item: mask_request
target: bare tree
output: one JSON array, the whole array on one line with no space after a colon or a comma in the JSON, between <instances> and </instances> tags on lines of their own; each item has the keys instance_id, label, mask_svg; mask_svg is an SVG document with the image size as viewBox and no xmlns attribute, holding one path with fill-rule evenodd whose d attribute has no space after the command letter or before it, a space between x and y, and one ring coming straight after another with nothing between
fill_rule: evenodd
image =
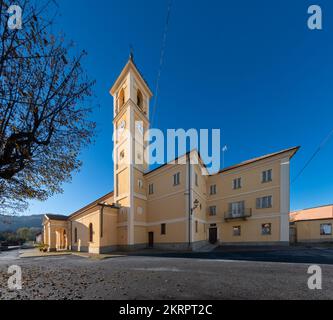
<instances>
[{"instance_id":1,"label":"bare tree","mask_svg":"<svg viewBox=\"0 0 333 320\"><path fill-rule=\"evenodd\" d=\"M77 55L72 54L73 43L67 44L61 34L54 35L51 31L54 18L50 18L52 2L46 2L41 5L41 1L35 3L31 0L0 0L0 163L0 212L10 213L27 204L27 200L32 199L44 200L54 194L62 191L61 184L70 180L73 172L79 169L81 163L77 158L83 147L91 142L94 132L95 124L87 118L91 111L91 107L82 107L88 104L87 100L92 94L92 87L94 82L89 79L81 65L82 58L87 54L83 51ZM20 5L23 12L22 29L12 31L8 26L7 8L12 4Z\"/></svg>"}]
</instances>

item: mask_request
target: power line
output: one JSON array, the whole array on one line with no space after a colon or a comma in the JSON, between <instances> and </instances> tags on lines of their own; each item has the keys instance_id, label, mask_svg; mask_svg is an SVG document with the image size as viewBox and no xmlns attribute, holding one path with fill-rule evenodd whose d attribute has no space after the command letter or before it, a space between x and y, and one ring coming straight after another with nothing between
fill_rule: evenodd
<instances>
[{"instance_id":1,"label":"power line","mask_svg":"<svg viewBox=\"0 0 333 320\"><path fill-rule=\"evenodd\" d=\"M169 28L171 13L172 6L173 4L173 0L169 0L167 11L166 23L165 24L164 35L163 35L161 51L159 68L157 77L155 93L154 105L153 106L151 121L152 126L153 126L156 109L158 101L159 89L159 84L161 76L161 74L164 62L165 53L166 51L167 39Z\"/></svg>"},{"instance_id":2,"label":"power line","mask_svg":"<svg viewBox=\"0 0 333 320\"><path fill-rule=\"evenodd\" d=\"M298 179L303 173L311 163L318 154L325 146L326 145L333 135L333 128L332 130L328 135L321 143L315 151L311 156L304 166L297 175L292 182L292 184L295 183Z\"/></svg>"}]
</instances>

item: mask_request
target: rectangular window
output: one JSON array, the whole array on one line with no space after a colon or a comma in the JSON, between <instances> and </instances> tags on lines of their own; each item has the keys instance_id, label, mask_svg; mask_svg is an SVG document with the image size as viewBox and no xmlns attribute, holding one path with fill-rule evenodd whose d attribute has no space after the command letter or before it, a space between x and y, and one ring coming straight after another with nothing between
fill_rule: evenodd
<instances>
[{"instance_id":1,"label":"rectangular window","mask_svg":"<svg viewBox=\"0 0 333 320\"><path fill-rule=\"evenodd\" d=\"M180 173L178 173L174 175L173 178L174 182L174 186L180 185Z\"/></svg>"},{"instance_id":2,"label":"rectangular window","mask_svg":"<svg viewBox=\"0 0 333 320\"><path fill-rule=\"evenodd\" d=\"M138 179L138 185L139 189L142 189L143 187L143 181L140 179Z\"/></svg>"},{"instance_id":3,"label":"rectangular window","mask_svg":"<svg viewBox=\"0 0 333 320\"><path fill-rule=\"evenodd\" d=\"M241 227L240 226L237 226L233 227L233 236L241 236Z\"/></svg>"},{"instance_id":4,"label":"rectangular window","mask_svg":"<svg viewBox=\"0 0 333 320\"><path fill-rule=\"evenodd\" d=\"M198 176L199 175L195 174L195 185L198 186Z\"/></svg>"},{"instance_id":5,"label":"rectangular window","mask_svg":"<svg viewBox=\"0 0 333 320\"><path fill-rule=\"evenodd\" d=\"M265 196L267 197L257 198L256 203L256 208L259 209L272 208L272 196Z\"/></svg>"},{"instance_id":6,"label":"rectangular window","mask_svg":"<svg viewBox=\"0 0 333 320\"><path fill-rule=\"evenodd\" d=\"M209 215L212 216L216 216L217 210L216 206L210 206L209 209Z\"/></svg>"},{"instance_id":7,"label":"rectangular window","mask_svg":"<svg viewBox=\"0 0 333 320\"><path fill-rule=\"evenodd\" d=\"M210 188L210 195L216 195L216 185L211 185Z\"/></svg>"},{"instance_id":8,"label":"rectangular window","mask_svg":"<svg viewBox=\"0 0 333 320\"><path fill-rule=\"evenodd\" d=\"M166 224L161 224L161 235L166 235Z\"/></svg>"},{"instance_id":9,"label":"rectangular window","mask_svg":"<svg viewBox=\"0 0 333 320\"><path fill-rule=\"evenodd\" d=\"M271 235L272 227L271 223L265 223L267 224L262 224L262 234L263 236L267 235Z\"/></svg>"},{"instance_id":10,"label":"rectangular window","mask_svg":"<svg viewBox=\"0 0 333 320\"><path fill-rule=\"evenodd\" d=\"M320 234L323 236L332 235L332 224L321 224L320 227Z\"/></svg>"},{"instance_id":11,"label":"rectangular window","mask_svg":"<svg viewBox=\"0 0 333 320\"><path fill-rule=\"evenodd\" d=\"M262 183L264 183L271 182L272 180L272 169L264 171L262 173Z\"/></svg>"},{"instance_id":12,"label":"rectangular window","mask_svg":"<svg viewBox=\"0 0 333 320\"><path fill-rule=\"evenodd\" d=\"M198 221L195 221L195 232L198 233Z\"/></svg>"},{"instance_id":13,"label":"rectangular window","mask_svg":"<svg viewBox=\"0 0 333 320\"><path fill-rule=\"evenodd\" d=\"M234 190L239 189L242 187L241 184L241 178L236 178L238 179L234 179L233 182L233 188Z\"/></svg>"},{"instance_id":14,"label":"rectangular window","mask_svg":"<svg viewBox=\"0 0 333 320\"><path fill-rule=\"evenodd\" d=\"M244 215L245 211L245 201L241 201L237 202L229 203L229 214L233 217L239 217Z\"/></svg>"},{"instance_id":15,"label":"rectangular window","mask_svg":"<svg viewBox=\"0 0 333 320\"><path fill-rule=\"evenodd\" d=\"M154 184L149 184L149 195L155 194L154 193Z\"/></svg>"}]
</instances>

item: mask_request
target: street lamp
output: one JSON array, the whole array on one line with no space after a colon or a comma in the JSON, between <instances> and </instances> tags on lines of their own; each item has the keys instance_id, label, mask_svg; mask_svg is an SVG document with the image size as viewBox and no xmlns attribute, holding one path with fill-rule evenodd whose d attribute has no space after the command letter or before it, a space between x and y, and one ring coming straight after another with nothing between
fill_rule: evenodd
<instances>
[{"instance_id":1,"label":"street lamp","mask_svg":"<svg viewBox=\"0 0 333 320\"><path fill-rule=\"evenodd\" d=\"M197 209L199 207L200 203L198 199L194 199L196 200L193 203L193 207L190 208L189 222L188 225L189 230L188 233L189 238L188 241L188 246L191 247L191 231L192 219L193 211Z\"/></svg>"},{"instance_id":2,"label":"street lamp","mask_svg":"<svg viewBox=\"0 0 333 320\"><path fill-rule=\"evenodd\" d=\"M191 214L193 214L193 211L199 207L200 203L198 199L196 199L193 204L194 205L192 209L191 210Z\"/></svg>"}]
</instances>

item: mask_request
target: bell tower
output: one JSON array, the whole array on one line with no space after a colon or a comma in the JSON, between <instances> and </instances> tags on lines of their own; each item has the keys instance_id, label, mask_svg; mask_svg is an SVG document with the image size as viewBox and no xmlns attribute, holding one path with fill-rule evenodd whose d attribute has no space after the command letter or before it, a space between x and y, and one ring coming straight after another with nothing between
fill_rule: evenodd
<instances>
[{"instance_id":1,"label":"bell tower","mask_svg":"<svg viewBox=\"0 0 333 320\"><path fill-rule=\"evenodd\" d=\"M134 63L133 55L131 54L127 63L111 89L110 93L113 97L114 101L114 118L113 122L114 130L114 151L113 155L114 165L114 196L115 202L121 206L118 222L120 226L118 232L118 242L124 246L134 247L134 245L140 245L144 238L140 233L145 231L136 226L135 222L144 220L146 215L146 187L144 181L144 174L148 167L144 153L146 146L144 139L144 135L150 126L149 120L151 91Z\"/></svg>"}]
</instances>

